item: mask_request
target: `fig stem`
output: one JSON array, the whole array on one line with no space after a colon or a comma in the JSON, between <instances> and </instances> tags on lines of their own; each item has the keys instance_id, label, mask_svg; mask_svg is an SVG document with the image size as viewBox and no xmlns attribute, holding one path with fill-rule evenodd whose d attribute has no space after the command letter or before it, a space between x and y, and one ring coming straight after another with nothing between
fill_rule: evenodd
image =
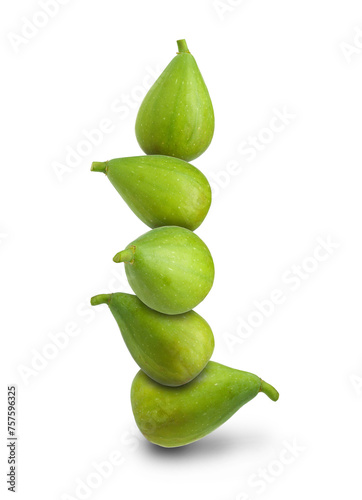
<instances>
[{"instance_id":1,"label":"fig stem","mask_svg":"<svg viewBox=\"0 0 362 500\"><path fill-rule=\"evenodd\" d=\"M123 262L132 263L134 259L134 249L132 248L128 248L116 254L113 259L114 262L119 263Z\"/></svg>"},{"instance_id":2,"label":"fig stem","mask_svg":"<svg viewBox=\"0 0 362 500\"><path fill-rule=\"evenodd\" d=\"M177 40L177 44L179 53L190 53L185 39L181 39L183 40Z\"/></svg>"},{"instance_id":3,"label":"fig stem","mask_svg":"<svg viewBox=\"0 0 362 500\"><path fill-rule=\"evenodd\" d=\"M278 392L273 386L262 380L260 390L260 392L262 392L268 396L272 401L277 401L279 398L279 394Z\"/></svg>"},{"instance_id":4,"label":"fig stem","mask_svg":"<svg viewBox=\"0 0 362 500\"><path fill-rule=\"evenodd\" d=\"M91 171L100 172L107 174L107 166L108 168L107 162L93 162L91 166Z\"/></svg>"},{"instance_id":5,"label":"fig stem","mask_svg":"<svg viewBox=\"0 0 362 500\"><path fill-rule=\"evenodd\" d=\"M102 304L109 304L112 294L98 294L100 295L93 296L90 301L92 306L94 306Z\"/></svg>"}]
</instances>

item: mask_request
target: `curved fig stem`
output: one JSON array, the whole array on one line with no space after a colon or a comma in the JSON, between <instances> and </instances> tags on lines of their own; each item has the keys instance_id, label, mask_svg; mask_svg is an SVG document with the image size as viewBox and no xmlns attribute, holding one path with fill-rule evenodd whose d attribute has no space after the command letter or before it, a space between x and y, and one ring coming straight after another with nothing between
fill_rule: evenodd
<instances>
[{"instance_id":1,"label":"curved fig stem","mask_svg":"<svg viewBox=\"0 0 362 500\"><path fill-rule=\"evenodd\" d=\"M123 262L132 264L134 260L135 247L130 247L132 248L127 248L124 250L118 253L113 257L113 261L117 263L119 263Z\"/></svg>"},{"instance_id":2,"label":"curved fig stem","mask_svg":"<svg viewBox=\"0 0 362 500\"><path fill-rule=\"evenodd\" d=\"M177 40L177 44L179 53L190 53L185 39L181 39L183 40Z\"/></svg>"},{"instance_id":3,"label":"curved fig stem","mask_svg":"<svg viewBox=\"0 0 362 500\"><path fill-rule=\"evenodd\" d=\"M109 304L112 294L100 294L93 297L92 297L90 301L92 306L94 306L102 304Z\"/></svg>"},{"instance_id":4,"label":"curved fig stem","mask_svg":"<svg viewBox=\"0 0 362 500\"><path fill-rule=\"evenodd\" d=\"M272 401L277 401L279 398L279 394L277 390L272 386L264 381L261 382L260 392L262 392L266 394Z\"/></svg>"}]
</instances>

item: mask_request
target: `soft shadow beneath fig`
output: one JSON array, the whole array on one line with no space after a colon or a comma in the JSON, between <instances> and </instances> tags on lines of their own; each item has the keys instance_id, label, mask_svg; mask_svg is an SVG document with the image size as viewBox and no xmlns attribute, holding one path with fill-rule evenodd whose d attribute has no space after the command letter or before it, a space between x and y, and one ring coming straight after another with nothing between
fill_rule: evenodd
<instances>
[{"instance_id":1,"label":"soft shadow beneath fig","mask_svg":"<svg viewBox=\"0 0 362 500\"><path fill-rule=\"evenodd\" d=\"M238 450L242 455L246 450L255 449L269 445L269 436L262 432L256 432L252 431L237 435L233 434L228 434L224 432L220 433L215 433L196 442L185 446L174 448L164 448L153 444L144 439L142 446L144 453L161 460L181 460L193 458L204 458L209 457L212 461L215 454L220 460L220 453L228 453Z\"/></svg>"}]
</instances>

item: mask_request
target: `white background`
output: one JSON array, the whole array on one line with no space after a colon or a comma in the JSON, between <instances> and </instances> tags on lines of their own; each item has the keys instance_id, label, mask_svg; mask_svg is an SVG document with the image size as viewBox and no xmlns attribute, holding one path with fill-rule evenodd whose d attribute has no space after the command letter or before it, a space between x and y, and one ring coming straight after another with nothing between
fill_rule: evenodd
<instances>
[{"instance_id":1,"label":"white background","mask_svg":"<svg viewBox=\"0 0 362 500\"><path fill-rule=\"evenodd\" d=\"M361 494L361 434L362 370L361 309L362 10L360 0L315 1L265 0L169 1L64 0L50 20L36 0L1 2L1 179L0 184L1 424L1 496L6 489L6 386L18 383L18 495L19 499L120 498L240 500L252 499L359 498ZM185 37L208 86L215 110L216 128L212 145L193 164L202 170L214 186L214 200L209 215L197 232L211 249L217 273L212 292L197 309L213 327L216 343L213 360L260 375L280 390L280 400L275 404L261 394L210 436L184 448L167 450L149 444L135 428L128 395L137 367L125 348L115 322L105 307L90 309L89 297L106 289L128 291L122 265L112 264L113 255L148 229L136 218L103 175L89 172L91 161L142 154L134 135L134 124L142 93L174 56L178 39ZM239 327L275 289L280 289L285 301L266 314L242 341ZM108 460L117 451L123 458L104 479L94 474L98 464ZM334 248L319 262L312 257L321 240L333 242ZM86 146L84 133L107 126L98 145ZM82 156L73 166L66 165L66 151L83 147ZM290 115L278 133L269 128L278 112ZM54 348L53 334L69 339L62 349ZM94 486L81 497L79 484L89 481ZM259 150L246 151L252 137L258 137ZM30 33L32 21L44 24ZM294 456L287 448L297 446ZM290 281L293 272L303 273Z\"/></svg>"}]
</instances>

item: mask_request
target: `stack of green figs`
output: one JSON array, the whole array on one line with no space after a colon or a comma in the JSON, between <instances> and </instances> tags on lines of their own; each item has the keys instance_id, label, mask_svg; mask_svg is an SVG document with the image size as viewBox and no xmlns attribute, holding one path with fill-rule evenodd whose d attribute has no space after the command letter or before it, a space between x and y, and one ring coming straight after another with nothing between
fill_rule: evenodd
<instances>
[{"instance_id":1,"label":"stack of green figs","mask_svg":"<svg viewBox=\"0 0 362 500\"><path fill-rule=\"evenodd\" d=\"M185 40L178 40L178 52L148 92L141 105L136 120L136 135L140 146L146 155L93 163L91 170L104 173L135 214L152 229L130 243L113 258L115 263L124 263L128 282L135 294L117 293L96 295L91 300L92 305L107 304L117 323L130 353L141 369L134 378L131 390L131 403L136 422L143 435L151 442L164 447L176 447L186 445L205 436L229 419L238 409L262 391L274 401L278 400L278 391L255 375L228 367L210 360L214 347L214 335L209 325L194 309L209 293L214 281L214 263L208 247L193 231L199 227L208 213L211 202L211 189L206 177L188 162L198 157L208 148L214 134L214 113L208 90L194 58L190 53Z\"/></svg>"}]
</instances>

